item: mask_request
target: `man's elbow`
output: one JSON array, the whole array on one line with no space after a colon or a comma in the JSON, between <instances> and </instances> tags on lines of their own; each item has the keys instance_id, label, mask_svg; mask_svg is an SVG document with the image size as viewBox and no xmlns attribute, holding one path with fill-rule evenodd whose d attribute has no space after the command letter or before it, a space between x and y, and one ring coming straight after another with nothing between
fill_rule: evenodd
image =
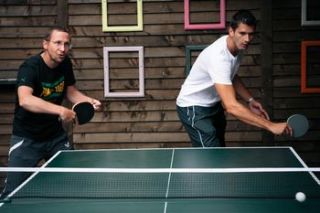
<instances>
[{"instance_id":1,"label":"man's elbow","mask_svg":"<svg viewBox=\"0 0 320 213\"><path fill-rule=\"evenodd\" d=\"M28 101L26 97L19 97L19 101L17 102L19 102L19 106L23 108L26 108L27 104L28 106Z\"/></svg>"},{"instance_id":2,"label":"man's elbow","mask_svg":"<svg viewBox=\"0 0 320 213\"><path fill-rule=\"evenodd\" d=\"M27 109L29 105L30 106L32 102L32 96L28 94L19 94L18 97L18 102L19 106L26 109L26 107Z\"/></svg>"},{"instance_id":3,"label":"man's elbow","mask_svg":"<svg viewBox=\"0 0 320 213\"><path fill-rule=\"evenodd\" d=\"M19 86L18 89L17 95L18 99L18 103L20 107L26 108L26 107L31 104L30 103L32 99L32 97L33 89L27 86Z\"/></svg>"}]
</instances>

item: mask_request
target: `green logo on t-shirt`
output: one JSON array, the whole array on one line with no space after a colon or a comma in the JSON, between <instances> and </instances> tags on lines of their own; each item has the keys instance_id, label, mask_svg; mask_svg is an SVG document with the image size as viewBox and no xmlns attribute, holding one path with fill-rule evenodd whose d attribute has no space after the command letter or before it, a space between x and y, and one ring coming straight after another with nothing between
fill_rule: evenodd
<instances>
[{"instance_id":1,"label":"green logo on t-shirt","mask_svg":"<svg viewBox=\"0 0 320 213\"><path fill-rule=\"evenodd\" d=\"M45 100L53 100L59 97L61 97L64 89L64 76L61 77L61 78L56 81L52 83L48 83L44 82L40 83L42 84L42 92L40 96L42 98Z\"/></svg>"}]
</instances>

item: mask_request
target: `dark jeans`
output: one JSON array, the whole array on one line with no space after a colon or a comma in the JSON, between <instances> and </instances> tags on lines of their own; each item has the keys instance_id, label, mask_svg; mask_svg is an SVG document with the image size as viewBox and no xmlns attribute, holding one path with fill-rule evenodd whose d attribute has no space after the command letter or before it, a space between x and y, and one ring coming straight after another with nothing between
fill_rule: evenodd
<instances>
[{"instance_id":1,"label":"dark jeans","mask_svg":"<svg viewBox=\"0 0 320 213\"><path fill-rule=\"evenodd\" d=\"M225 139L224 137L226 125L226 120L223 107L220 102L212 107L203 107L199 106L181 107L177 106L177 112L179 117L189 136L194 147L225 147Z\"/></svg>"},{"instance_id":2,"label":"dark jeans","mask_svg":"<svg viewBox=\"0 0 320 213\"><path fill-rule=\"evenodd\" d=\"M60 150L69 150L73 147L69 144L69 140L66 133L65 133L51 140L43 141L39 142L31 139L20 137L21 136L12 135L10 143L9 157L8 162L8 167L35 167L43 159L47 160L55 154ZM1 196L3 198L7 196L10 193L26 179L31 174L24 172L8 172L6 181L5 182L5 187Z\"/></svg>"}]
</instances>

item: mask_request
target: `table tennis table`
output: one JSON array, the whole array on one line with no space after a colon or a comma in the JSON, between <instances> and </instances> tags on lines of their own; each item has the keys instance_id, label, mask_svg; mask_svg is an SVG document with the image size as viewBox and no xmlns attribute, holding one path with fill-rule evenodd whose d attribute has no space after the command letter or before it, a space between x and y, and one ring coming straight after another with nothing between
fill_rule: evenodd
<instances>
[{"instance_id":1,"label":"table tennis table","mask_svg":"<svg viewBox=\"0 0 320 213\"><path fill-rule=\"evenodd\" d=\"M190 176L183 173L171 174L166 173L154 174L127 174L123 173L104 176L98 180L89 181L100 174L60 173L38 173L33 174L10 195L11 202L0 203L0 213L32 212L36 213L67 212L91 212L131 213L135 212L148 213L200 212L204 213L221 212L225 213L234 212L240 213L245 212L274 213L319 212L320 206L320 183L316 175L311 172L287 172L281 174L272 172L231 174L227 173L215 174L213 178L211 174L194 174ZM144 149L76 150L59 152L43 165L44 168L149 168L185 168L189 169L208 168L308 168L292 147L228 147L226 148L168 148ZM307 196L306 202L300 202L294 199L297 191L303 191ZM34 196L18 196L33 188ZM109 186L108 182L119 182ZM50 178L49 184L43 181ZM66 183L61 183L62 179L66 179ZM302 187L308 185L307 189ZM287 196L282 196L284 192Z\"/></svg>"}]
</instances>

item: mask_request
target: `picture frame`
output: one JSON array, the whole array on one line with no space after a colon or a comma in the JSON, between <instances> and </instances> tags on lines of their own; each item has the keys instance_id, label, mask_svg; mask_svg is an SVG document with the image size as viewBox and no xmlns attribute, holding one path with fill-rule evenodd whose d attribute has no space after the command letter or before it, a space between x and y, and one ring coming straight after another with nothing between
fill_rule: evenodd
<instances>
[{"instance_id":1,"label":"picture frame","mask_svg":"<svg viewBox=\"0 0 320 213\"><path fill-rule=\"evenodd\" d=\"M102 31L105 32L115 32L134 31L142 31L143 29L143 7L142 0L137 0L137 25L119 26L109 26L108 23L108 0L102 0Z\"/></svg>"},{"instance_id":2,"label":"picture frame","mask_svg":"<svg viewBox=\"0 0 320 213\"><path fill-rule=\"evenodd\" d=\"M301 93L320 93L320 83L318 87L312 87L308 86L308 48L311 47L319 47L319 51L320 49L320 40L313 40L309 41L302 41L301 44ZM319 76L320 74L320 69L319 71Z\"/></svg>"},{"instance_id":3,"label":"picture frame","mask_svg":"<svg viewBox=\"0 0 320 213\"><path fill-rule=\"evenodd\" d=\"M317 14L319 14L319 19L315 19L311 20L308 18L308 3L309 2L313 0L301 0L301 25L304 26L319 26L320 24L320 15L319 11ZM315 0L313 1L318 1L319 0Z\"/></svg>"},{"instance_id":4,"label":"picture frame","mask_svg":"<svg viewBox=\"0 0 320 213\"><path fill-rule=\"evenodd\" d=\"M225 0L219 0L220 2L220 15L219 17L220 21L216 23L202 24L192 24L190 21L190 0L184 0L184 28L187 30L198 30L217 29L224 29L226 25L225 23L226 21L225 15L226 17L225 8Z\"/></svg>"},{"instance_id":5,"label":"picture frame","mask_svg":"<svg viewBox=\"0 0 320 213\"><path fill-rule=\"evenodd\" d=\"M186 45L185 48L185 76L189 76L188 75L191 69L192 65L192 52L195 51L201 51L209 45Z\"/></svg>"},{"instance_id":6,"label":"picture frame","mask_svg":"<svg viewBox=\"0 0 320 213\"><path fill-rule=\"evenodd\" d=\"M126 46L124 47L104 47L103 49L104 61L104 96L107 97L144 97L144 55L143 46ZM120 92L115 92L111 91L110 80L110 72L109 53L111 52L138 52L139 70L139 77L138 75L139 83L139 87L138 91Z\"/></svg>"}]
</instances>

